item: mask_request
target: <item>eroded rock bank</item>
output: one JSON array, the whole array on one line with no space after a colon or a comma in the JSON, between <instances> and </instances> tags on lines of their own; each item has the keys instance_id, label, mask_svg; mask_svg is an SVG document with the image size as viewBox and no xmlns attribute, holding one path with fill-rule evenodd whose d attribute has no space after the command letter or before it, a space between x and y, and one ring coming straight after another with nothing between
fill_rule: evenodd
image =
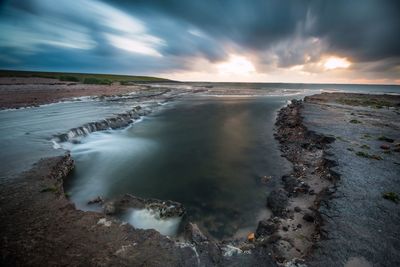
<instances>
[{"instance_id":1,"label":"eroded rock bank","mask_svg":"<svg viewBox=\"0 0 400 267\"><path fill-rule=\"evenodd\" d=\"M282 176L282 187L278 188L271 192L267 199L266 205L273 213L271 217L260 221L255 234L255 245L267 247L272 250L271 255L277 263L289 266L299 264L304 264L306 258L312 251L314 244L320 239L321 233L320 228L322 221L319 212L319 206L321 201L334 191L334 185L339 176L329 168L335 165L334 161L327 158L326 150L335 139L311 132L304 126L301 113L303 105L303 101L292 100L290 104L279 111L276 123L277 127L275 137L279 141L282 153L293 165L293 170L290 174Z\"/></svg>"},{"instance_id":2,"label":"eroded rock bank","mask_svg":"<svg viewBox=\"0 0 400 267\"><path fill-rule=\"evenodd\" d=\"M1 238L0 242L2 266L98 266L196 266L198 262L198 253L190 246L182 245L160 234L154 230L143 230L137 229L110 216L94 212L85 212L76 210L74 206L65 196L62 185L63 179L73 167L73 161L69 155L41 160L29 171L21 175L16 181L0 189L1 201L0 219Z\"/></svg>"},{"instance_id":3,"label":"eroded rock bank","mask_svg":"<svg viewBox=\"0 0 400 267\"><path fill-rule=\"evenodd\" d=\"M0 213L2 220L0 220L1 237L0 244L1 252L0 265L5 266L83 266L222 266L246 266L261 265L274 266L274 263L264 249L251 247L241 249L228 243L214 241L200 231L196 224L185 222L183 236L176 238L167 237L154 230L145 230L137 229L111 215L101 213L77 210L74 205L68 199L63 190L63 180L73 168L73 161L70 155L40 160L30 171L24 173L11 183L6 185L0 189ZM164 217L184 215L184 208L177 202L143 199L128 195L112 201L115 208L113 214L119 210L131 208L153 208L159 210ZM104 201L99 198L93 202L98 203Z\"/></svg>"},{"instance_id":4,"label":"eroded rock bank","mask_svg":"<svg viewBox=\"0 0 400 267\"><path fill-rule=\"evenodd\" d=\"M276 262L283 263L304 255L307 250L297 251L304 240L297 240L286 232L299 233L298 226L292 229L288 222L293 217L289 207L293 193L288 188L275 191L269 196L267 204L274 212L274 217L260 221L254 237L248 240L226 241L216 241L202 232L196 224L183 220L181 235L176 238L166 237L154 230L141 230L121 221L118 214L132 208L141 209L156 209L163 217L176 216L184 217L184 208L177 202L143 199L128 195L112 200L94 199L93 204L104 204L104 213L77 211L64 193L63 182L73 167L73 161L69 154L64 156L40 160L30 171L21 174L19 178L1 188L1 217L0 228L2 232L1 246L2 254L1 265L82 265L161 266L275 266ZM284 146L288 141L285 133L290 134L293 125L301 127L301 121L296 121L298 113L292 112L301 106L295 103L282 111L277 120L284 123L278 127L278 136L283 136L281 141ZM292 181L293 189L298 195L306 186L297 184ZM284 118L284 114L296 115L293 119ZM134 115L140 110L135 108ZM127 121L132 120L129 114ZM307 208L302 206L302 210Z\"/></svg>"},{"instance_id":5,"label":"eroded rock bank","mask_svg":"<svg viewBox=\"0 0 400 267\"><path fill-rule=\"evenodd\" d=\"M117 114L115 116L98 121L94 122L87 123L79 127L71 129L67 132L62 134L56 135L54 141L61 142L65 142L70 141L75 138L84 136L97 131L101 131L109 129L118 129L123 128L129 126L133 122L137 120L142 116L148 115L153 110L150 108L143 108L138 105L130 110L123 113Z\"/></svg>"},{"instance_id":6,"label":"eroded rock bank","mask_svg":"<svg viewBox=\"0 0 400 267\"><path fill-rule=\"evenodd\" d=\"M324 240L327 234L335 236L335 218L328 213L327 208L332 201L331 197L338 189L334 186L341 182L343 174L352 173L352 177L346 176L346 181L359 177L348 169L354 168L361 173L367 164L375 168L398 166L398 122L391 117L397 110L382 110L383 117L376 120L362 108L355 110L346 103L328 104L325 96L318 98L307 98L306 102L294 101L279 112L276 124L276 138L280 142L282 154L293 164L293 172L282 177L282 187L275 190L267 197L266 204L274 215L260 221L254 235L250 235L248 240L228 241L216 241L204 234L195 223L184 221L182 235L176 238L164 236L153 230L136 229L117 218L118 212L133 208L153 208L165 217L184 216L184 208L177 202L143 199L127 195L113 200L93 199L94 205L103 202L105 208L109 202L111 209L106 208L104 213L78 211L65 195L62 184L64 179L73 167L73 161L69 155L41 160L30 170L0 188L0 224L1 234L0 247L2 255L0 265L10 266L21 265L41 265L135 266L301 266L305 264L315 266L333 266L340 256L332 250L334 243ZM386 136L379 136L369 128L363 128L363 132L369 129L368 137L370 149L365 144L350 142L343 137L323 134L340 124L336 121L340 116L332 117L336 122L325 120L329 117L323 117L323 127L318 126L321 121L311 115L336 112L344 105L345 129L371 123L378 127L391 127L395 129ZM382 197L382 191L377 196L383 204L374 210L392 210L391 217L396 218L395 203ZM393 178L391 183L384 183L384 192L397 189ZM346 137L360 136L361 132L351 128ZM342 155L343 147L346 152L357 159L355 163ZM390 248L390 255L396 252L394 234ZM365 210L374 209L369 201L363 201ZM358 202L348 195L351 205ZM362 177L370 183L378 180ZM389 262L399 262L395 255ZM373 152L374 146L382 153ZM376 141L372 142L371 136L376 136ZM377 157L365 157L376 153ZM346 166L339 172L338 166ZM360 224L366 221L360 216ZM353 119L362 122L354 124ZM391 174L384 172L384 178ZM355 153L362 149L365 153ZM353 184L344 187L354 188ZM395 225L391 225L392 229L397 229ZM357 102L356 106L365 104ZM376 165L380 161L383 165Z\"/></svg>"}]
</instances>

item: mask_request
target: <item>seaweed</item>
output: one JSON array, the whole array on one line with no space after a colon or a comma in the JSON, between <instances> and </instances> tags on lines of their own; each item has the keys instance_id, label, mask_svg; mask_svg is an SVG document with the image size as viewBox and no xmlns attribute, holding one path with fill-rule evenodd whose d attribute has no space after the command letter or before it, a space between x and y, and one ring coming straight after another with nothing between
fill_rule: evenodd
<instances>
[{"instance_id":1,"label":"seaweed","mask_svg":"<svg viewBox=\"0 0 400 267\"><path fill-rule=\"evenodd\" d=\"M389 200L393 202L398 203L398 202L400 199L398 195L394 192L384 192L382 195L383 198Z\"/></svg>"},{"instance_id":2,"label":"seaweed","mask_svg":"<svg viewBox=\"0 0 400 267\"><path fill-rule=\"evenodd\" d=\"M382 160L382 157L378 155L372 155L367 153L363 151L360 151L356 152L356 155L360 157L368 158L369 159Z\"/></svg>"}]
</instances>

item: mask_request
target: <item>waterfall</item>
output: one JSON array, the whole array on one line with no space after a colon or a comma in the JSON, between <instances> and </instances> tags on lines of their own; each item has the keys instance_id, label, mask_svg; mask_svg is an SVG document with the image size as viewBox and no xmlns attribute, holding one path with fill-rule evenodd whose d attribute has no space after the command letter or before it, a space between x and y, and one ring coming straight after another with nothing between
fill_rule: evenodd
<instances>
[{"instance_id":1,"label":"waterfall","mask_svg":"<svg viewBox=\"0 0 400 267\"><path fill-rule=\"evenodd\" d=\"M135 106L134 108L126 112L118 114L116 116L104 119L99 121L87 123L79 127L70 129L68 132L60 134L55 136L54 142L66 142L71 140L77 137L85 136L93 132L105 130L110 129L114 129L123 128L127 126L141 117L147 115L151 111L146 109L142 109L141 106Z\"/></svg>"}]
</instances>

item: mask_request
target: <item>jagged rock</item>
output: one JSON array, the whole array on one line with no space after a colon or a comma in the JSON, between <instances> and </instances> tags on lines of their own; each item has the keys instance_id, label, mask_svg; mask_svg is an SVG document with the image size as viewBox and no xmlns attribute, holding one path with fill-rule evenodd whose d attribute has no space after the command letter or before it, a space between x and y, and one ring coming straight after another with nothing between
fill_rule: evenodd
<instances>
[{"instance_id":1,"label":"jagged rock","mask_svg":"<svg viewBox=\"0 0 400 267\"><path fill-rule=\"evenodd\" d=\"M185 230L185 237L191 242L196 243L194 244L199 244L203 242L208 241L208 239L201 231L197 225L198 224L190 223L190 222L186 225Z\"/></svg>"},{"instance_id":2,"label":"jagged rock","mask_svg":"<svg viewBox=\"0 0 400 267\"><path fill-rule=\"evenodd\" d=\"M263 220L259 221L257 229L255 235L256 238L260 238L258 237L263 236L271 235L276 231L278 227L277 226L275 223L269 220Z\"/></svg>"},{"instance_id":3,"label":"jagged rock","mask_svg":"<svg viewBox=\"0 0 400 267\"><path fill-rule=\"evenodd\" d=\"M55 136L60 142L64 142L72 140L72 139L80 136L84 136L92 132L104 130L111 128L112 129L116 129L125 127L132 123L132 119L138 118L141 114L145 115L151 111L145 112L138 106L125 113L117 114L116 117L108 118L100 121L88 123L83 125L79 127L70 129L67 133L60 134Z\"/></svg>"},{"instance_id":4,"label":"jagged rock","mask_svg":"<svg viewBox=\"0 0 400 267\"><path fill-rule=\"evenodd\" d=\"M285 190L279 189L281 190L275 190L271 192L267 199L267 207L269 207L273 213L273 214L278 216L282 216L284 212L288 202L288 198L287 193Z\"/></svg>"},{"instance_id":5,"label":"jagged rock","mask_svg":"<svg viewBox=\"0 0 400 267\"><path fill-rule=\"evenodd\" d=\"M116 199L111 202L114 207L114 213L122 213L132 208L137 209L150 209L157 212L159 214L160 218L181 217L185 214L185 210L182 204L180 203L168 200L166 201L155 199L145 199L141 198L128 194L127 194L122 197L118 199ZM108 204L110 203L106 203L105 208Z\"/></svg>"},{"instance_id":6,"label":"jagged rock","mask_svg":"<svg viewBox=\"0 0 400 267\"><path fill-rule=\"evenodd\" d=\"M89 204L103 203L104 201L102 197L101 196L97 196L97 197L91 200L89 200L87 204L91 205Z\"/></svg>"},{"instance_id":7,"label":"jagged rock","mask_svg":"<svg viewBox=\"0 0 400 267\"><path fill-rule=\"evenodd\" d=\"M285 188L288 192L294 192L295 188L298 187L299 183L299 181L295 177L287 175L283 175L285 176L282 176L282 180L284 184Z\"/></svg>"}]
</instances>

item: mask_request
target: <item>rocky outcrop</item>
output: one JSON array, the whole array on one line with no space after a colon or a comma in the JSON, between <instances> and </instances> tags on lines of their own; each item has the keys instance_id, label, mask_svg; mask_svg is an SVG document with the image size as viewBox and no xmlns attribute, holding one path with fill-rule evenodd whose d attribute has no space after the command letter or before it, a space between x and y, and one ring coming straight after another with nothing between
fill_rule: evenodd
<instances>
[{"instance_id":1,"label":"rocky outcrop","mask_svg":"<svg viewBox=\"0 0 400 267\"><path fill-rule=\"evenodd\" d=\"M120 214L124 213L130 209L149 209L155 211L162 219L174 217L183 217L185 214L185 210L184 206L180 203L174 201L166 200L167 201L156 199L146 199L134 196L130 194L125 194L123 197L112 200L106 202L104 206L104 213L111 215L116 214Z\"/></svg>"},{"instance_id":2,"label":"rocky outcrop","mask_svg":"<svg viewBox=\"0 0 400 267\"><path fill-rule=\"evenodd\" d=\"M116 116L102 120L88 123L76 128L71 129L66 133L60 134L55 137L55 141L60 142L64 142L69 141L77 137L84 136L89 134L93 132L105 130L110 129L117 129L126 127L136 120L143 116L147 115L152 111L149 109L143 109L139 106L137 106L132 109L126 112L118 114Z\"/></svg>"},{"instance_id":3,"label":"rocky outcrop","mask_svg":"<svg viewBox=\"0 0 400 267\"><path fill-rule=\"evenodd\" d=\"M272 250L272 257L279 263L291 262L297 258L305 258L312 249L314 242L318 240L320 233L321 217L318 212L319 204L339 177L331 168L336 166L336 162L326 157L329 145L336 138L324 136L308 130L304 125L301 113L304 101L292 100L290 104L279 111L276 122L276 130L275 137L279 142L282 153L293 165L293 170L290 174L282 176L282 187L274 189L267 198L267 206L273 213L270 219L260 220L255 234L256 238L255 244ZM301 244L297 240L299 235L304 236L305 240Z\"/></svg>"},{"instance_id":4,"label":"rocky outcrop","mask_svg":"<svg viewBox=\"0 0 400 267\"><path fill-rule=\"evenodd\" d=\"M283 216L285 212L285 209L287 205L288 201L288 192L282 189L277 189L279 190L273 190L269 195L267 199L267 207L269 207L275 216Z\"/></svg>"}]
</instances>

